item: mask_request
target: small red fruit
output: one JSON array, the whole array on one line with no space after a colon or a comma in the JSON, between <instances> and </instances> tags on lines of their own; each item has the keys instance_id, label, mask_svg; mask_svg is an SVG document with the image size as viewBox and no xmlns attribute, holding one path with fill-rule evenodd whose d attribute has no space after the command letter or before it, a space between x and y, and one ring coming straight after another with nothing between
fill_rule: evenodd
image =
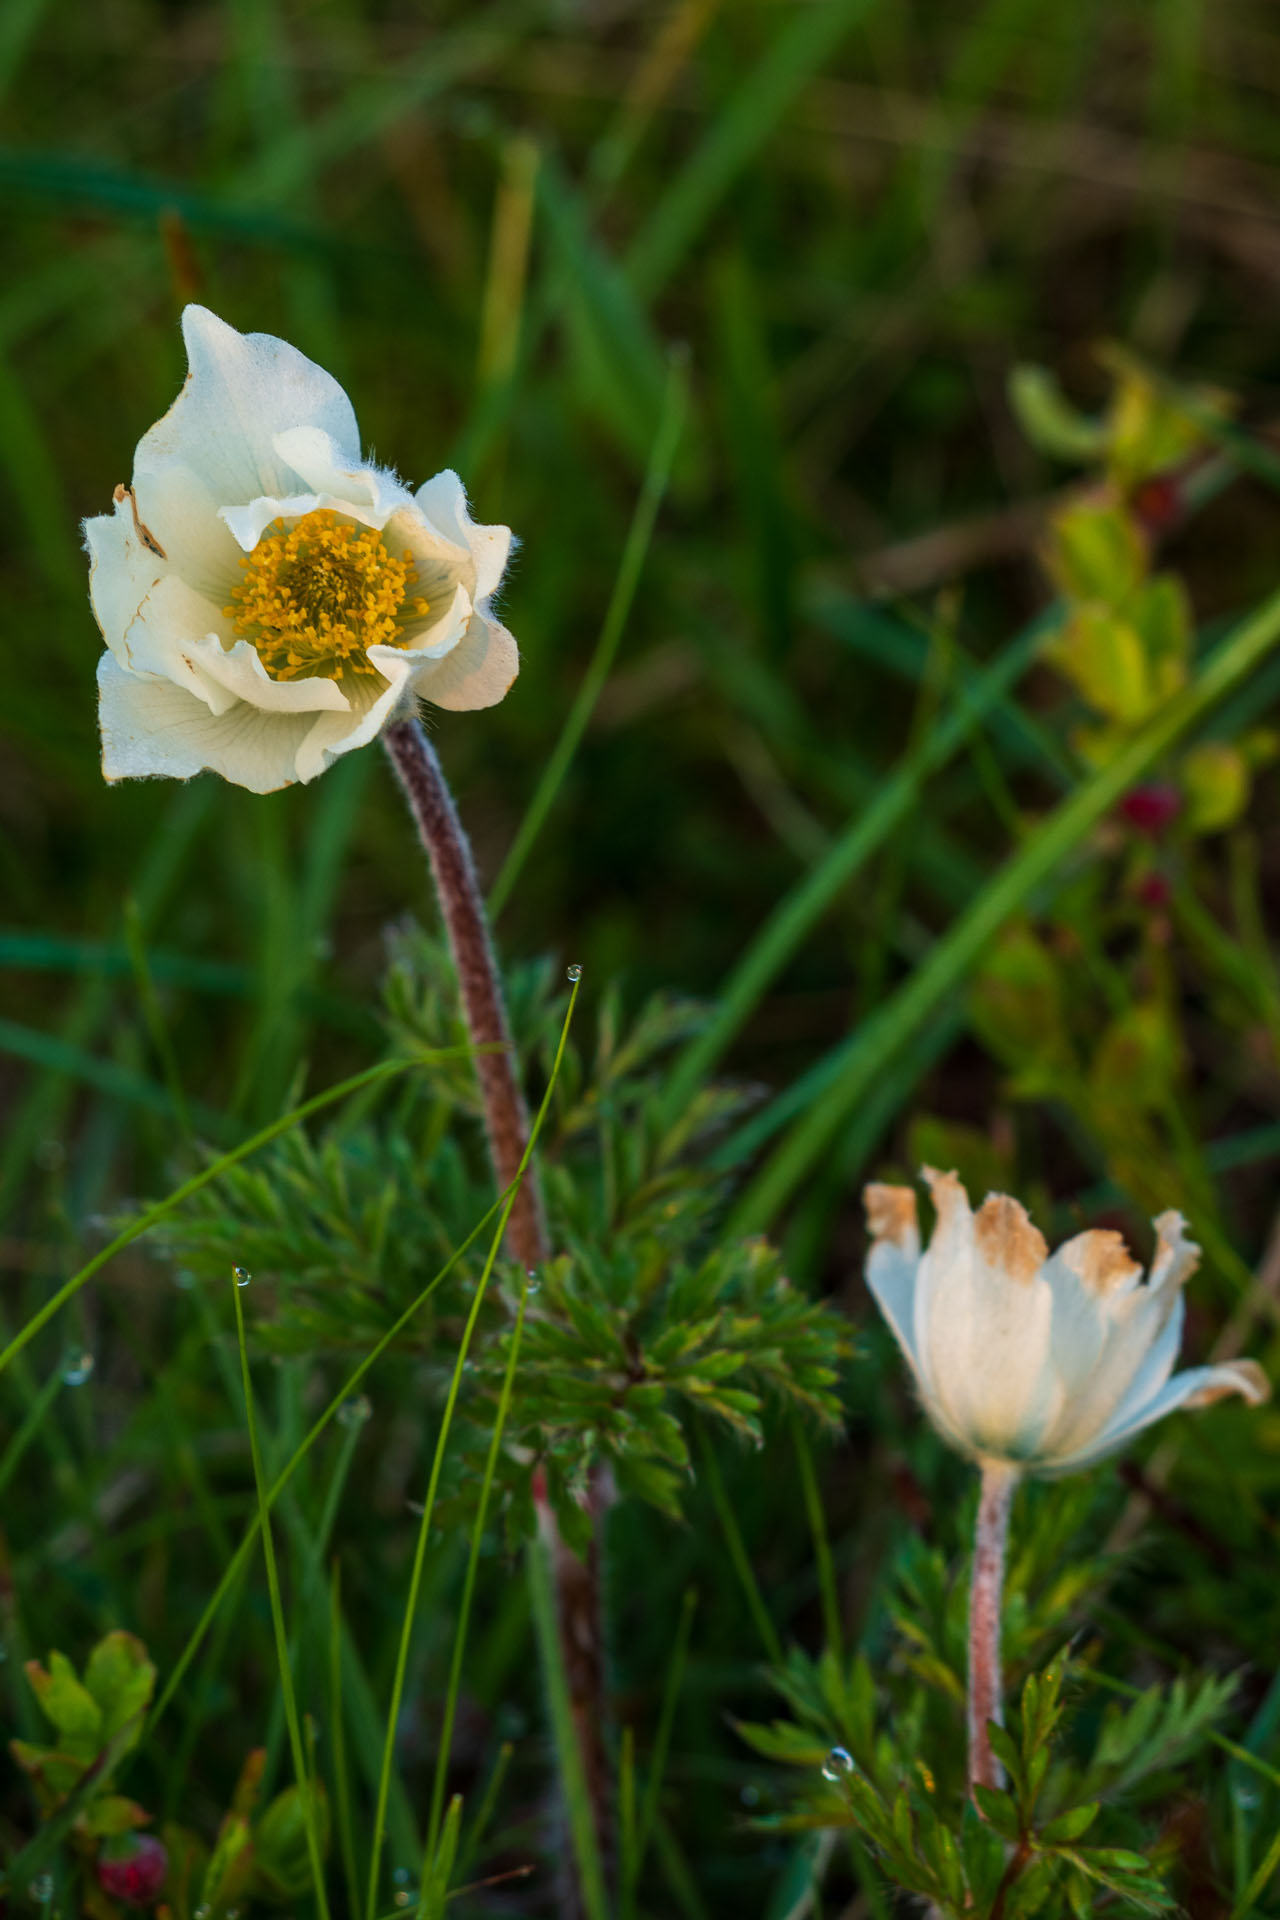
<instances>
[{"instance_id":1,"label":"small red fruit","mask_svg":"<svg viewBox=\"0 0 1280 1920\"><path fill-rule=\"evenodd\" d=\"M1120 804L1120 811L1130 825L1148 837L1157 838L1173 821L1181 810L1183 802L1180 790L1173 783L1154 781L1136 786L1126 794Z\"/></svg>"},{"instance_id":2,"label":"small red fruit","mask_svg":"<svg viewBox=\"0 0 1280 1920\"><path fill-rule=\"evenodd\" d=\"M1143 906L1153 910L1159 910L1167 907L1172 897L1172 887L1167 877L1158 871L1151 871L1142 877L1136 888L1136 896Z\"/></svg>"},{"instance_id":3,"label":"small red fruit","mask_svg":"<svg viewBox=\"0 0 1280 1920\"><path fill-rule=\"evenodd\" d=\"M126 1905L139 1908L152 1904L158 1897L164 1886L168 1870L168 1851L156 1837L145 1834L132 1833L106 1840L96 1863L96 1873L99 1884L108 1895Z\"/></svg>"}]
</instances>

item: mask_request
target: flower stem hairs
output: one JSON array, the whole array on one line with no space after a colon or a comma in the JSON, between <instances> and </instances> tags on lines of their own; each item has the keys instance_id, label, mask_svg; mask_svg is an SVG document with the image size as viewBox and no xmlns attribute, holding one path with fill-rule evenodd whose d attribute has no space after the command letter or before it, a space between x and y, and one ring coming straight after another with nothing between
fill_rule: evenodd
<instances>
[{"instance_id":1,"label":"flower stem hairs","mask_svg":"<svg viewBox=\"0 0 1280 1920\"><path fill-rule=\"evenodd\" d=\"M913 1189L872 1184L864 1196L871 1237L866 1280L911 1369L925 1412L945 1440L980 1466L982 1478L970 1604L969 1724L971 1784L999 1785L999 1769L989 1746L988 1721L1001 1722L999 1631L1005 1543L1012 1493L1022 1473L1051 1476L1091 1467L1170 1412L1206 1406L1228 1394L1240 1394L1256 1406L1269 1395L1269 1381L1257 1363L1244 1359L1173 1373L1182 1335L1184 1284L1199 1262L1199 1252L1176 1211L1159 1215L1155 1256L1147 1279L1117 1232L1095 1229L1079 1234L1052 1253L1018 1201L991 1194L975 1214L957 1176L925 1169L937 1220L927 1250L922 1251Z\"/></svg>"}]
</instances>

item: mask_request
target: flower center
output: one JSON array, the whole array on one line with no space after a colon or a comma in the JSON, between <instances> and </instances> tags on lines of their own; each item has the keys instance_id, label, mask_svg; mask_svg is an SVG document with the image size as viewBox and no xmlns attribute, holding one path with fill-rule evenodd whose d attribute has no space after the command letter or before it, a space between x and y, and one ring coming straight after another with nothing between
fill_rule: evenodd
<instances>
[{"instance_id":1,"label":"flower center","mask_svg":"<svg viewBox=\"0 0 1280 1920\"><path fill-rule=\"evenodd\" d=\"M428 601L408 594L417 579L410 552L393 555L377 530L346 521L330 508L309 512L290 525L278 519L266 529L251 553L240 558L243 575L223 612L234 621L235 631L255 646L266 672L278 681L321 676L339 681L346 675L377 676L365 652L371 645L405 646L405 621L426 616Z\"/></svg>"}]
</instances>

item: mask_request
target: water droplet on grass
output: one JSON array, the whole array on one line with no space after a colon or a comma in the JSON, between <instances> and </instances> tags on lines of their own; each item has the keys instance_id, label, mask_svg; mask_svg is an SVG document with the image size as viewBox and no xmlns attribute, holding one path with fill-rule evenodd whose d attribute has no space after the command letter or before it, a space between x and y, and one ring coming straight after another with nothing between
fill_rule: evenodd
<instances>
[{"instance_id":1,"label":"water droplet on grass","mask_svg":"<svg viewBox=\"0 0 1280 1920\"><path fill-rule=\"evenodd\" d=\"M86 1350L74 1349L64 1356L61 1366L61 1378L65 1385L74 1387L86 1383L93 1374L95 1363L94 1355Z\"/></svg>"},{"instance_id":2,"label":"water droplet on grass","mask_svg":"<svg viewBox=\"0 0 1280 1920\"><path fill-rule=\"evenodd\" d=\"M821 1770L824 1778L832 1782L836 1782L856 1771L855 1763L849 1752L841 1746L834 1746L829 1752Z\"/></svg>"},{"instance_id":3,"label":"water droplet on grass","mask_svg":"<svg viewBox=\"0 0 1280 1920\"><path fill-rule=\"evenodd\" d=\"M583 970L581 965L577 963L573 963L568 966L566 970L567 979L572 983L577 983L581 979Z\"/></svg>"},{"instance_id":4,"label":"water droplet on grass","mask_svg":"<svg viewBox=\"0 0 1280 1920\"><path fill-rule=\"evenodd\" d=\"M362 1427L372 1415L371 1403L367 1395L360 1394L346 1399L339 1408L336 1417L338 1423L349 1430Z\"/></svg>"},{"instance_id":5,"label":"water droplet on grass","mask_svg":"<svg viewBox=\"0 0 1280 1920\"><path fill-rule=\"evenodd\" d=\"M233 1276L237 1287L246 1287L250 1282L252 1277L250 1271L245 1267L237 1265L233 1270Z\"/></svg>"},{"instance_id":6,"label":"water droplet on grass","mask_svg":"<svg viewBox=\"0 0 1280 1920\"><path fill-rule=\"evenodd\" d=\"M51 1874L40 1874L29 1883L28 1892L33 1901L41 1905L46 1905L52 1900L54 1889L54 1882Z\"/></svg>"}]
</instances>

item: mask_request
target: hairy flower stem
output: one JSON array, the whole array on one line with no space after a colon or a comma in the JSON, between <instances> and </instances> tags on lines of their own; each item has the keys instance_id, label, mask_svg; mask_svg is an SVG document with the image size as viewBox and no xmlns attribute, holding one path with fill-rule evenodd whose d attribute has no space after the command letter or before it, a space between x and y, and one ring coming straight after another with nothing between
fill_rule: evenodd
<instances>
[{"instance_id":1,"label":"hairy flower stem","mask_svg":"<svg viewBox=\"0 0 1280 1920\"><path fill-rule=\"evenodd\" d=\"M1016 1469L991 1461L984 1466L976 1527L969 1613L968 1714L968 1773L970 1786L1001 1787L1004 1773L991 1748L988 1721L1003 1725L1000 1653L1000 1630L1006 1544L1012 1495L1018 1478Z\"/></svg>"},{"instance_id":2,"label":"hairy flower stem","mask_svg":"<svg viewBox=\"0 0 1280 1920\"><path fill-rule=\"evenodd\" d=\"M428 855L458 977L470 1039L475 1046L496 1049L478 1054L475 1062L482 1093L489 1149L499 1189L504 1190L516 1177L528 1135L528 1113L515 1070L504 1001L471 850L434 748L416 718L388 724L382 736ZM549 1252L537 1178L532 1168L527 1173L508 1221L507 1244L511 1255L529 1269L546 1259Z\"/></svg>"},{"instance_id":3,"label":"hairy flower stem","mask_svg":"<svg viewBox=\"0 0 1280 1920\"><path fill-rule=\"evenodd\" d=\"M434 748L416 718L388 724L381 735L427 852L459 982L470 1039L474 1045L494 1049L476 1056L490 1154L499 1190L515 1179L528 1137L528 1114L515 1069L505 1005L471 850ZM607 1475L592 1474L593 1540L584 1561L564 1545L544 1489L538 1501L540 1527L552 1550L559 1635L602 1861L612 1859L609 1783L604 1741L605 1710L599 1558L600 1522L608 1502ZM508 1250L527 1270L549 1258L549 1246L536 1171L528 1168L506 1229ZM573 1917L585 1911L580 1888L566 1889L564 1913Z\"/></svg>"}]
</instances>

